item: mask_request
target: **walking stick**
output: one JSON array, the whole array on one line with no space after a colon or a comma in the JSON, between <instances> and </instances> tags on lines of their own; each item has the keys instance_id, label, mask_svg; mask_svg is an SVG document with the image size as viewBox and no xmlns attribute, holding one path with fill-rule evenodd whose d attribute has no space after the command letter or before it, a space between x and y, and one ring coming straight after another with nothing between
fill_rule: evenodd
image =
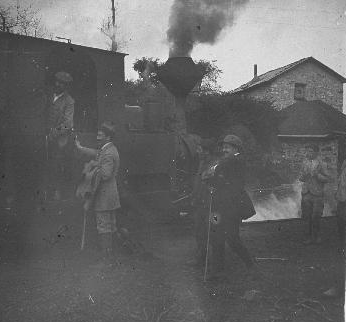
<instances>
[{"instance_id":1,"label":"walking stick","mask_svg":"<svg viewBox=\"0 0 346 322\"><path fill-rule=\"evenodd\" d=\"M45 174L47 177L48 174L47 175L47 170L49 159L49 148L48 135L45 135L45 153L46 159ZM47 199L47 185L45 184L45 185L44 192L44 200L46 203ZM46 183L47 182L47 178L45 179L45 183Z\"/></svg>"},{"instance_id":2,"label":"walking stick","mask_svg":"<svg viewBox=\"0 0 346 322\"><path fill-rule=\"evenodd\" d=\"M83 212L83 227L82 231L81 246L81 251L83 251L85 244L86 227L87 215L87 210L84 209Z\"/></svg>"},{"instance_id":3,"label":"walking stick","mask_svg":"<svg viewBox=\"0 0 346 322\"><path fill-rule=\"evenodd\" d=\"M208 218L208 230L207 239L206 252L205 263L204 276L203 281L206 282L207 272L208 266L209 248L210 237L211 219L212 203L212 196L213 192L211 190L210 195L209 211Z\"/></svg>"},{"instance_id":4,"label":"walking stick","mask_svg":"<svg viewBox=\"0 0 346 322\"><path fill-rule=\"evenodd\" d=\"M48 140L48 135L45 135L45 145L46 159L47 163L49 159L48 150L48 143L49 145Z\"/></svg>"}]
</instances>

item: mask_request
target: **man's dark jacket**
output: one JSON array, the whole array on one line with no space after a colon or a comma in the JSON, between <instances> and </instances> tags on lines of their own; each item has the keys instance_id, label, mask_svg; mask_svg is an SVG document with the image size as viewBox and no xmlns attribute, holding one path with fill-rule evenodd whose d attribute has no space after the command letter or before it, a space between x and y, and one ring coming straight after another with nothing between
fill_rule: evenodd
<instances>
[{"instance_id":1,"label":"man's dark jacket","mask_svg":"<svg viewBox=\"0 0 346 322\"><path fill-rule=\"evenodd\" d=\"M248 219L256 213L252 202L244 188L245 184L245 162L241 154L238 154L229 158L222 159L216 167L214 176L209 179L211 185L215 190L213 197L213 211L219 212L221 215L221 223L227 225L228 221L233 222L234 217L238 217L241 219Z\"/></svg>"}]
</instances>

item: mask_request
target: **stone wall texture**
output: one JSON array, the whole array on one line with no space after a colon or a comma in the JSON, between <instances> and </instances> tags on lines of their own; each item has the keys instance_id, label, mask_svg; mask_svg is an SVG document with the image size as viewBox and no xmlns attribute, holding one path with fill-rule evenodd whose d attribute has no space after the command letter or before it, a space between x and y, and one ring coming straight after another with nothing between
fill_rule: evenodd
<instances>
[{"instance_id":1,"label":"stone wall texture","mask_svg":"<svg viewBox=\"0 0 346 322\"><path fill-rule=\"evenodd\" d=\"M244 96L260 100L265 100L272 101L277 108L280 109L284 108L296 102L294 98L294 93L295 83L301 83L306 84L306 100L321 100L337 109L337 110L342 111L343 107L343 85L340 80L327 71L316 64L308 62L298 66L294 69L285 73L269 84L265 84L261 86L248 91L244 92Z\"/></svg>"},{"instance_id":2,"label":"stone wall texture","mask_svg":"<svg viewBox=\"0 0 346 322\"><path fill-rule=\"evenodd\" d=\"M325 187L325 214L330 214L335 210L336 204L334 197L337 187L338 148L338 141L335 139L315 141L304 139L298 139L294 140L281 140L281 147L272 152L272 160L277 172L287 179L291 183L295 182L298 179L302 163L306 156L306 146L312 143L318 144L320 151L320 155L321 157L327 165L331 180Z\"/></svg>"}]
</instances>

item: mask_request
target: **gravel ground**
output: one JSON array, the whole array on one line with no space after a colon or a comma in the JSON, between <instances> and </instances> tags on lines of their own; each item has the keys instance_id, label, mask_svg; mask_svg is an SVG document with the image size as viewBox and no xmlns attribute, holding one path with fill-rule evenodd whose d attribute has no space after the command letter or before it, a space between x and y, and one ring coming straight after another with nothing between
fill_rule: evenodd
<instances>
[{"instance_id":1,"label":"gravel ground","mask_svg":"<svg viewBox=\"0 0 346 322\"><path fill-rule=\"evenodd\" d=\"M188 218L175 220L169 223L149 224L143 219L135 218L129 225L133 231L132 238L145 247L145 252L141 246L131 255L119 246L117 250L118 265L104 269L93 266L97 253L91 240L83 252L78 250L79 236L75 237L78 226L66 229L57 222L60 237L48 235L46 230L27 229L27 236L32 236L31 251L25 250L20 252L13 239L19 231L15 224L6 230L11 232L2 237L2 256L0 264L0 322L56 321L105 322L140 321L160 322L167 321L196 321L225 322L248 321L258 322L301 321L343 321L343 298L325 299L321 295L324 290L343 278L343 264L338 263L336 250L337 240L335 218L323 219L323 244L307 246L303 245L305 226L300 220L294 220L277 222L244 224L241 229L241 235L253 255L257 257L263 278L251 279L239 259L230 250L227 259L228 279L217 282L203 282L203 267L197 268L190 264L194 254L193 228ZM42 247L36 249L37 240L41 240ZM42 223L42 218L37 218L37 223ZM67 219L66 226L70 227Z\"/></svg>"}]
</instances>

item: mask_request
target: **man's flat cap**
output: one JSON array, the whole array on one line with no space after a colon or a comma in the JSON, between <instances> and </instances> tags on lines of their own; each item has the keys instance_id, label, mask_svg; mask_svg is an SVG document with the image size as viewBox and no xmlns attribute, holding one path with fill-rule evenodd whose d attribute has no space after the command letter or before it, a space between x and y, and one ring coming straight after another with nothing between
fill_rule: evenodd
<instances>
[{"instance_id":1,"label":"man's flat cap","mask_svg":"<svg viewBox=\"0 0 346 322\"><path fill-rule=\"evenodd\" d=\"M222 142L223 143L233 145L241 148L243 144L241 139L237 136L236 135L232 135L228 134L230 135L226 135Z\"/></svg>"},{"instance_id":2,"label":"man's flat cap","mask_svg":"<svg viewBox=\"0 0 346 322\"><path fill-rule=\"evenodd\" d=\"M65 83L69 83L73 81L73 80L72 76L69 73L62 71L55 73L55 78L60 81Z\"/></svg>"}]
</instances>

